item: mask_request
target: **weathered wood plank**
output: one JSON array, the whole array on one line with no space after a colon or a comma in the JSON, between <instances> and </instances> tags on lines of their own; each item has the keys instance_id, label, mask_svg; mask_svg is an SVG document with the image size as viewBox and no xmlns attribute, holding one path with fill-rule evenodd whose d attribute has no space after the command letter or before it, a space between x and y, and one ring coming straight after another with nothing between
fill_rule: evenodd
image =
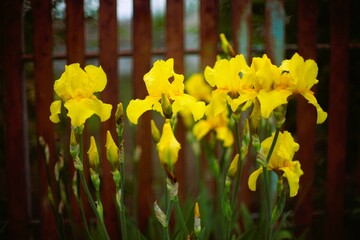
<instances>
[{"instance_id":1,"label":"weathered wood plank","mask_svg":"<svg viewBox=\"0 0 360 240\"><path fill-rule=\"evenodd\" d=\"M43 137L49 147L51 155L51 160L49 161L50 169L53 169L55 158L54 159L55 145L54 147L55 140L53 123L49 119L49 111L50 105L53 99L53 81L52 48L52 17L51 13L52 9L52 4L51 0L33 0L33 5L34 23L34 72L36 96L36 123L37 137ZM42 147L38 144L38 152L40 179L42 179L39 184L40 186L40 235L42 239L46 239L56 232L56 223L48 198L48 187L46 171L46 165Z\"/></svg>"},{"instance_id":2,"label":"weathered wood plank","mask_svg":"<svg viewBox=\"0 0 360 240\"><path fill-rule=\"evenodd\" d=\"M30 189L28 151L28 145L26 131L26 112L24 84L22 74L22 64L21 60L22 48L22 0L15 0L13 1L4 1L1 6L2 16L2 28L5 37L2 41L2 59L1 74L4 80L4 90L3 94L4 98L3 102L5 127L4 131L5 137L5 147L7 194L7 203L8 223L7 230L9 234L9 239L30 239L29 223L30 213L30 198L29 193Z\"/></svg>"},{"instance_id":3,"label":"weathered wood plank","mask_svg":"<svg viewBox=\"0 0 360 240\"><path fill-rule=\"evenodd\" d=\"M83 67L85 60L85 44L84 21L84 13L83 0L75 0L77 1L70 0L66 0L66 36L67 56L67 60L68 64L75 63L79 63Z\"/></svg>"},{"instance_id":4,"label":"weathered wood plank","mask_svg":"<svg viewBox=\"0 0 360 240\"><path fill-rule=\"evenodd\" d=\"M147 90L143 81L143 75L150 70L152 40L151 29L151 25L150 0L133 0L133 71L133 87L134 94L133 98L139 98L143 99L147 94ZM152 181L152 138L150 128L151 113L149 112L142 115L136 128L135 144L141 147L142 153L139 161L138 174L138 188L139 190L137 202L138 208L138 220L139 228L143 231L147 228L148 218L151 213L152 206L155 200L153 196L151 183Z\"/></svg>"},{"instance_id":5,"label":"weathered wood plank","mask_svg":"<svg viewBox=\"0 0 360 240\"><path fill-rule=\"evenodd\" d=\"M251 25L252 9L252 5L250 0L232 0L232 16L233 22L232 20L233 25L232 27L233 31L232 36L233 34L234 49L236 53L240 53L244 55L250 65L251 53Z\"/></svg>"},{"instance_id":6,"label":"weathered wood plank","mask_svg":"<svg viewBox=\"0 0 360 240\"><path fill-rule=\"evenodd\" d=\"M217 52L217 48L219 40L218 23L219 18L218 5L218 1L214 0L201 0L200 3L200 49L201 65L201 69L204 70L206 66L211 66L211 68L215 64Z\"/></svg>"},{"instance_id":7,"label":"weathered wood plank","mask_svg":"<svg viewBox=\"0 0 360 240\"><path fill-rule=\"evenodd\" d=\"M326 212L325 235L325 239L342 239L343 235L344 193L346 153L347 143L347 124L348 110L347 106L348 98L347 94L349 70L349 0L332 0L330 8L330 76L328 133L328 152L326 190Z\"/></svg>"},{"instance_id":8,"label":"weathered wood plank","mask_svg":"<svg viewBox=\"0 0 360 240\"><path fill-rule=\"evenodd\" d=\"M183 0L167 0L166 7L166 32L167 58L174 58L174 69L176 73L180 74L184 74L184 5ZM185 180L186 162L186 129L180 117L176 130L176 139L180 142L181 146L181 150L179 153L179 160L176 165L175 172L176 177L179 183L179 198L183 200L184 194L184 190L187 189Z\"/></svg>"},{"instance_id":9,"label":"weathered wood plank","mask_svg":"<svg viewBox=\"0 0 360 240\"><path fill-rule=\"evenodd\" d=\"M266 52L268 56L274 64L280 65L285 55L285 13L283 0L266 0L265 5L265 38L266 36L265 42Z\"/></svg>"},{"instance_id":10,"label":"weathered wood plank","mask_svg":"<svg viewBox=\"0 0 360 240\"><path fill-rule=\"evenodd\" d=\"M117 7L117 0L100 0L99 17L99 45L100 63L107 76L107 85L105 89L102 93L102 100L113 105L112 115L109 120L101 124L101 140L100 146L105 146L106 140L106 131L109 130L114 138L114 140L116 135L114 115L116 110L116 106L118 102L118 84L117 57L117 15L116 11ZM102 164L101 162L102 174L101 182L102 188L102 198L104 209L104 219L108 230L109 236L113 239L119 239L119 233L116 210L114 199L115 190L111 166L106 159L106 152L102 150Z\"/></svg>"},{"instance_id":11,"label":"weathered wood plank","mask_svg":"<svg viewBox=\"0 0 360 240\"><path fill-rule=\"evenodd\" d=\"M313 185L315 174L315 165L316 161L315 156L315 138L316 116L316 111L314 107L307 102L303 97L299 96L297 100L296 125L296 132L298 143L301 145L296 158L300 160L302 169L304 174L300 179L300 184L301 188L297 197L298 201L295 213L295 219L298 236L306 230L311 230L307 235L307 239L312 239L312 228L308 228L312 226L313 210ZM316 60L317 50L316 46L317 38L317 5L316 1L308 0L297 2L297 17L298 53L306 59L312 59Z\"/></svg>"}]
</instances>

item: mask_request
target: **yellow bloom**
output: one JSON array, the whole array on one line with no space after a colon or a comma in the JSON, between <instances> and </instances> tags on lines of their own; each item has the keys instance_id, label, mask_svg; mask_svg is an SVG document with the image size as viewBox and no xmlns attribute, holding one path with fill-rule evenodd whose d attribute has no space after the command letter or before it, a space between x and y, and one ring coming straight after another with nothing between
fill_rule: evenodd
<instances>
[{"instance_id":1,"label":"yellow bloom","mask_svg":"<svg viewBox=\"0 0 360 240\"><path fill-rule=\"evenodd\" d=\"M109 104L105 104L94 95L95 92L101 92L105 88L107 81L106 76L102 68L91 65L85 66L85 71L81 69L79 63L75 63L70 65L65 66L65 71L58 80L55 81L54 85L54 89L56 93L61 99L53 102L50 107L51 117L50 115L50 120L55 123L59 122L58 114L61 112L61 100L63 101L65 107L68 111L67 115L71 118L71 125L77 127L85 123L86 119L90 118L94 114L98 115L102 121L106 121L110 117L112 106Z\"/></svg>"},{"instance_id":2,"label":"yellow bloom","mask_svg":"<svg viewBox=\"0 0 360 240\"><path fill-rule=\"evenodd\" d=\"M250 69L245 60L244 56L241 54L234 57L229 60L223 59L217 60L213 68L207 66L204 73L206 81L212 86L217 88L213 92L211 101L206 111L206 115L216 115L226 110L228 103L234 113L241 104L256 97L257 93L253 88L252 84L247 77L247 74Z\"/></svg>"},{"instance_id":3,"label":"yellow bloom","mask_svg":"<svg viewBox=\"0 0 360 240\"><path fill-rule=\"evenodd\" d=\"M299 179L303 172L299 161L294 161L292 160L296 151L299 149L299 145L295 142L293 138L289 132L286 131L283 133L280 132L275 146L267 167L268 170L272 170L279 174L279 170L283 172L282 177L286 177L289 185L290 191L290 197L297 195L299 187ZM263 167L261 166L251 174L248 181L249 190L256 191L256 182L258 177L263 171ZM268 153L271 145L274 138L274 132L272 136L266 139L261 143L261 147L266 157Z\"/></svg>"},{"instance_id":4,"label":"yellow bloom","mask_svg":"<svg viewBox=\"0 0 360 240\"><path fill-rule=\"evenodd\" d=\"M145 112L152 109L163 114L160 101L164 95L167 98L171 104L172 108L172 113L175 114L187 107L192 113L196 121L202 117L204 113L205 106L205 102L198 101L193 97L184 93L184 79L183 75L175 73L173 69L174 61L171 57L168 61L159 60L155 62L152 69L144 75L144 81L149 95L142 100L140 99L131 100L127 108L126 112L129 119L132 123L137 124L139 117Z\"/></svg>"},{"instance_id":5,"label":"yellow bloom","mask_svg":"<svg viewBox=\"0 0 360 240\"><path fill-rule=\"evenodd\" d=\"M315 106L317 111L317 123L323 123L327 117L327 113L321 108L316 99L311 89L318 81L316 78L318 73L318 68L316 62L312 60L308 60L304 61L304 59L296 53L295 53L290 60L284 60L279 68L283 71L286 71L291 77L288 84L290 86L287 88L295 94L298 93L302 95L306 99L307 99L309 103Z\"/></svg>"},{"instance_id":6,"label":"yellow bloom","mask_svg":"<svg viewBox=\"0 0 360 240\"><path fill-rule=\"evenodd\" d=\"M192 96L197 100L202 100L208 103L211 99L211 95L212 89L209 84L205 81L204 77L202 74L196 73L197 74L192 74L185 82L185 90L188 94Z\"/></svg>"},{"instance_id":7,"label":"yellow bloom","mask_svg":"<svg viewBox=\"0 0 360 240\"><path fill-rule=\"evenodd\" d=\"M119 150L113 139L111 134L109 130L107 130L106 141L105 148L106 146L106 155L108 160L114 169L115 168L116 168L118 164L119 160Z\"/></svg>"},{"instance_id":8,"label":"yellow bloom","mask_svg":"<svg viewBox=\"0 0 360 240\"><path fill-rule=\"evenodd\" d=\"M270 60L265 53L262 58L256 57L253 58L251 66L251 70L249 75L252 79L256 90L258 92L257 97L259 101L260 105L255 106L260 106L261 116L268 119L272 111L277 107L283 104L287 104L287 99L291 94L290 90L286 89L287 85L283 85L281 80L283 79L282 72L277 66L272 64Z\"/></svg>"},{"instance_id":9,"label":"yellow bloom","mask_svg":"<svg viewBox=\"0 0 360 240\"><path fill-rule=\"evenodd\" d=\"M88 152L87 152L88 154L90 166L94 171L96 171L99 165L99 155L96 144L95 139L93 136L91 136L90 141L90 146Z\"/></svg>"},{"instance_id":10,"label":"yellow bloom","mask_svg":"<svg viewBox=\"0 0 360 240\"><path fill-rule=\"evenodd\" d=\"M158 155L159 155L159 159L162 165L172 172L174 166L178 159L178 153L181 148L180 144L176 139L173 133L169 119L166 119L163 128L161 137L157 145Z\"/></svg>"},{"instance_id":11,"label":"yellow bloom","mask_svg":"<svg viewBox=\"0 0 360 240\"><path fill-rule=\"evenodd\" d=\"M197 140L201 139L208 133L212 130L216 132L216 138L222 141L223 141L223 145L226 147L230 147L233 143L234 141L234 137L232 132L230 128L229 127L229 119L227 116L227 111L214 116L207 116L206 119L203 119L194 124L193 131L193 133Z\"/></svg>"}]
</instances>

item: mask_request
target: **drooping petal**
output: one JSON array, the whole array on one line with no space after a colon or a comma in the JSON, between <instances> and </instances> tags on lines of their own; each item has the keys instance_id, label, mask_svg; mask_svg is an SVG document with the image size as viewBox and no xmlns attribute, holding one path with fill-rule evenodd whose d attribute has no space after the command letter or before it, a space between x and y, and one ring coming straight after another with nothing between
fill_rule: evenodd
<instances>
[{"instance_id":1,"label":"drooping petal","mask_svg":"<svg viewBox=\"0 0 360 240\"><path fill-rule=\"evenodd\" d=\"M248 182L248 186L251 191L256 191L256 183L259 176L263 171L263 167L260 167L252 173L251 174L249 177Z\"/></svg>"},{"instance_id":2,"label":"drooping petal","mask_svg":"<svg viewBox=\"0 0 360 240\"><path fill-rule=\"evenodd\" d=\"M83 98L83 99L78 100L72 99L68 100L64 105L67 110L68 110L68 114L67 114L71 119L71 125L75 127L77 127L85 123L85 121L89 118L94 114L98 115L99 116L101 121L105 121L109 118L111 114L111 110L112 106L110 104L106 104L96 98L94 99Z\"/></svg>"},{"instance_id":3,"label":"drooping petal","mask_svg":"<svg viewBox=\"0 0 360 240\"><path fill-rule=\"evenodd\" d=\"M293 161L293 165L291 168L287 167L280 168L280 170L284 171L284 172L283 176L286 177L289 185L290 193L290 197L296 196L298 192L299 188L299 180L301 175L303 175L303 173L300 167L300 163L297 161Z\"/></svg>"},{"instance_id":4,"label":"drooping petal","mask_svg":"<svg viewBox=\"0 0 360 240\"><path fill-rule=\"evenodd\" d=\"M209 116L215 116L223 112L227 111L227 102L226 98L227 92L225 91L218 90L214 90L213 93L212 98L210 102L207 106L205 112L206 115Z\"/></svg>"},{"instance_id":5,"label":"drooping petal","mask_svg":"<svg viewBox=\"0 0 360 240\"><path fill-rule=\"evenodd\" d=\"M305 99L307 99L309 103L316 107L317 113L317 124L323 123L326 119L327 118L327 114L321 107L318 103L314 95L311 91L307 91L302 93Z\"/></svg>"},{"instance_id":6,"label":"drooping petal","mask_svg":"<svg viewBox=\"0 0 360 240\"><path fill-rule=\"evenodd\" d=\"M205 110L205 103L201 101L195 101L197 100L193 97L187 94L183 94L174 98L174 102L172 104L172 108L173 114L177 114L176 113L186 109L186 110L190 110L193 116L195 121L197 121L203 117Z\"/></svg>"},{"instance_id":7,"label":"drooping petal","mask_svg":"<svg viewBox=\"0 0 360 240\"><path fill-rule=\"evenodd\" d=\"M283 104L287 104L287 97L291 95L291 91L283 89L278 89L280 90L274 90L270 91L260 90L257 96L257 99L258 97L260 103L261 113L264 118L268 118L273 110L277 107Z\"/></svg>"},{"instance_id":8,"label":"drooping petal","mask_svg":"<svg viewBox=\"0 0 360 240\"><path fill-rule=\"evenodd\" d=\"M131 100L126 110L126 113L129 120L131 122L134 124L137 124L138 122L139 117L145 112L152 109L153 104L160 99L148 97L143 100L139 99Z\"/></svg>"},{"instance_id":9,"label":"drooping petal","mask_svg":"<svg viewBox=\"0 0 360 240\"><path fill-rule=\"evenodd\" d=\"M51 103L50 108L50 110L51 114L49 118L53 123L57 123L60 122L59 116L58 116L61 112L61 100L55 100L55 101Z\"/></svg>"}]
</instances>

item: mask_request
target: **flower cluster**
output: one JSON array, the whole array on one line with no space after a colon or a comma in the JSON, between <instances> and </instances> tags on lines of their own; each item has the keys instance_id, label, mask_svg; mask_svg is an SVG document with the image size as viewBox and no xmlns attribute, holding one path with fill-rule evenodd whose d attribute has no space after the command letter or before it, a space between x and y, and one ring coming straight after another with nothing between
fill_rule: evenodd
<instances>
[{"instance_id":1,"label":"flower cluster","mask_svg":"<svg viewBox=\"0 0 360 240\"><path fill-rule=\"evenodd\" d=\"M242 54L235 55L230 45L222 36L222 48L231 57L217 60L213 67L206 67L203 74L194 74L184 82L184 75L174 72L174 59L156 61L150 71L143 76L148 95L143 99L132 99L126 109L126 115L129 121L136 125L144 112L151 110L160 113L163 120L160 132L153 119L151 123L151 131L161 165L167 174L165 181L165 212L155 201L154 206L155 216L163 227L165 239L170 239L169 224L172 208L175 207L176 215L180 223L179 231L183 238L190 238L191 233L198 239L205 234L200 217L201 207L200 202L205 203L204 199L194 204L194 230L189 233L178 199L178 183L174 171L175 165L178 161L181 144L176 138L175 130L178 116L182 117L189 132L188 137L197 148L197 154L202 150L216 179L219 190L217 202L221 205L219 224L225 239L230 239L232 232L236 227L235 215L237 193L242 172L243 163L249 153L256 152L256 170L251 173L248 179L249 190L256 191L259 175L263 186L262 197L266 210L261 212L260 221L267 224L261 224L259 232L266 232L265 235L255 235L260 239L271 239L272 231L283 208L282 199L273 204L270 190L271 172L277 176L279 198L284 199L285 193L292 197L298 194L300 177L304 174L299 160L292 160L300 147L288 131L283 131L282 126L285 121L287 104L293 95L302 95L317 111L317 123L323 123L328 115L320 106L311 89L317 82L318 67L314 60L305 60L297 53L277 66L273 64L266 54L261 57L253 57L249 66ZM102 122L110 118L112 106L99 100L96 94L104 90L107 82L106 75L101 67L90 65L81 70L79 63L65 66L65 71L54 84L54 90L58 98L50 106L50 120L54 123L60 122L59 114L64 106L71 121L70 154L73 160L75 169L90 205L98 221L103 239L109 239L103 217L100 189L101 162L95 138L91 136L88 153L90 178L95 190L96 201L89 190L84 173L82 133L86 120L96 114ZM116 189L115 195L116 205L121 222L122 238L127 240L126 212L124 202L124 147L123 143L124 117L123 105L119 103L115 114L116 130L118 137L118 144L114 142L109 130L106 134L106 155L110 164ZM79 192L80 183L76 182L73 192L80 204ZM264 123L272 123L270 130L261 129ZM87 238L91 238L91 231L86 228ZM223 154L218 157L219 148L223 148ZM286 178L288 188L284 187L284 178ZM87 226L86 219L83 219L85 229ZM256 151L249 151L250 145ZM230 187L235 180L235 186Z\"/></svg>"}]
</instances>

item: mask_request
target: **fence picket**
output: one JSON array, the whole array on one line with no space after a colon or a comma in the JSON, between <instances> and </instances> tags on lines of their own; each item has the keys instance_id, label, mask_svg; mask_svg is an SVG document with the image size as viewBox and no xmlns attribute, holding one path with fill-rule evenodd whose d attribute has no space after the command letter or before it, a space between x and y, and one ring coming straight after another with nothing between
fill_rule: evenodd
<instances>
[{"instance_id":1,"label":"fence picket","mask_svg":"<svg viewBox=\"0 0 360 240\"><path fill-rule=\"evenodd\" d=\"M347 83L349 75L349 16L349 0L332 0L330 8L330 68L329 103L328 136L327 171L326 194L326 212L325 235L325 239L341 239L343 235L343 227L344 201L345 170L347 142L347 124L348 110Z\"/></svg>"},{"instance_id":2,"label":"fence picket","mask_svg":"<svg viewBox=\"0 0 360 240\"><path fill-rule=\"evenodd\" d=\"M7 189L8 231L10 236L14 239L29 239L30 233L28 225L30 218L30 197L28 149L26 117L26 112L24 84L22 73L22 64L21 60L22 46L22 1L19 0L15 1L5 1L2 6L3 13L2 14L4 20L3 27L6 28L6 36L3 40L4 46L2 50L3 57L2 64L2 76L4 79L4 115L5 131L6 175Z\"/></svg>"},{"instance_id":3,"label":"fence picket","mask_svg":"<svg viewBox=\"0 0 360 240\"><path fill-rule=\"evenodd\" d=\"M133 0L133 71L133 78L134 94L133 98L139 98L143 99L148 94L143 81L143 75L150 70L152 40L151 29L151 23L150 0ZM150 128L151 112L146 112L139 120L136 130L135 144L141 147L141 156L138 165L138 197L137 201L138 209L138 223L141 230L145 230L147 226L147 221L148 217L151 213L151 206L153 205L154 201L151 185L152 179L152 140Z\"/></svg>"},{"instance_id":4,"label":"fence picket","mask_svg":"<svg viewBox=\"0 0 360 240\"><path fill-rule=\"evenodd\" d=\"M99 17L99 51L100 63L107 76L107 85L102 94L102 100L113 105L111 118L107 121L101 124L101 136L100 145L102 149L101 153L102 164L101 162L102 174L101 184L102 186L102 200L104 208L104 219L108 230L109 236L113 239L119 239L119 233L116 210L114 202L115 190L113 179L111 166L106 159L106 152L103 150L106 142L106 130L110 131L114 139L116 139L115 123L114 116L119 99L118 94L118 89L119 81L118 77L117 42L117 16L116 9L117 5L116 0L100 0Z\"/></svg>"},{"instance_id":5,"label":"fence picket","mask_svg":"<svg viewBox=\"0 0 360 240\"><path fill-rule=\"evenodd\" d=\"M55 140L53 123L49 119L49 107L53 99L53 76L52 53L52 17L51 15L52 5L50 0L33 0L33 4L34 16L34 72L36 95L36 123L37 137L43 137L46 143L49 145L50 153L54 153L55 149ZM39 144L38 149L38 160L40 176L44 181L40 181L40 197L38 200L44 204L40 204L40 235L42 239L45 239L56 231L55 219L48 201L48 189L46 170L45 160L42 147ZM54 163L55 159L54 154L50 154L49 169L54 169Z\"/></svg>"},{"instance_id":6,"label":"fence picket","mask_svg":"<svg viewBox=\"0 0 360 240\"><path fill-rule=\"evenodd\" d=\"M297 100L296 123L296 133L298 142L301 146L296 158L300 160L304 174L300 179L301 190L299 191L298 202L295 210L295 219L298 233L300 234L304 232L308 227L312 225L313 211L313 185L315 173L315 138L316 116L316 111L313 106L309 104L303 97L299 96ZM306 59L312 59L316 60L316 54L317 50L316 46L317 38L316 30L317 26L317 5L315 1L308 0L304 1L298 1L297 5L298 23L297 27L298 37L298 53ZM311 239L311 231L315 230L311 228L309 233L306 239Z\"/></svg>"}]
</instances>

